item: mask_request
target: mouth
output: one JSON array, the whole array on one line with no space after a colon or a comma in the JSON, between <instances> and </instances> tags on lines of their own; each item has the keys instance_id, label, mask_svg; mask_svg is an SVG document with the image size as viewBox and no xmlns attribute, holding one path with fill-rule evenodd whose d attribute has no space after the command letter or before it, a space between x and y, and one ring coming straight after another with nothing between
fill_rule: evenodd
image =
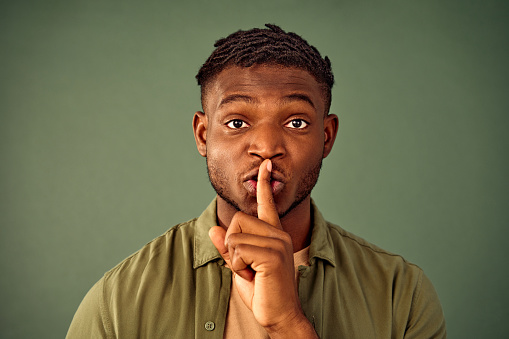
<instances>
[{"instance_id":1,"label":"mouth","mask_svg":"<svg viewBox=\"0 0 509 339\"><path fill-rule=\"evenodd\" d=\"M243 184L249 195L256 197L257 189L258 170L249 174L243 182ZM270 183L272 190L274 196L281 192L284 187L283 176L275 172L271 174L271 179Z\"/></svg>"}]
</instances>

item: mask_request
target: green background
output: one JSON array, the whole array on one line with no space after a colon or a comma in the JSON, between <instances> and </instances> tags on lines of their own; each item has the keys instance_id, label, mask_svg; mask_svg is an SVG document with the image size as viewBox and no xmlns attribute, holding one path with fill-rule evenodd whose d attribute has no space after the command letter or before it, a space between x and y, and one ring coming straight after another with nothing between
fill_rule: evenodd
<instances>
[{"instance_id":1,"label":"green background","mask_svg":"<svg viewBox=\"0 0 509 339\"><path fill-rule=\"evenodd\" d=\"M218 1L1 1L0 12L0 337L4 338L63 338L74 313L87 290L110 268L171 226L197 216L214 196L206 175L204 159L196 152L191 126L192 113L200 109L199 90L193 77L212 50L214 41L234 31L276 23L303 36L331 59L336 78L331 111L340 116L340 130L333 153L326 159L320 180L313 194L325 217L358 235L421 266L433 282L442 300L450 338L508 338L508 250L509 188L508 181L509 7L507 1Z\"/></svg>"}]
</instances>

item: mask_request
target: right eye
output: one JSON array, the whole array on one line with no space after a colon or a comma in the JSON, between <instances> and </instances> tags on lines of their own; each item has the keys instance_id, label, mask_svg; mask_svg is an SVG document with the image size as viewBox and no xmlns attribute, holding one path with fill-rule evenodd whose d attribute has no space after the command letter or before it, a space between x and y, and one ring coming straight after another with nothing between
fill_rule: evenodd
<instances>
[{"instance_id":1,"label":"right eye","mask_svg":"<svg viewBox=\"0 0 509 339\"><path fill-rule=\"evenodd\" d=\"M236 129L245 128L249 126L247 123L242 120L238 119L234 119L230 121L226 124L229 128Z\"/></svg>"}]
</instances>

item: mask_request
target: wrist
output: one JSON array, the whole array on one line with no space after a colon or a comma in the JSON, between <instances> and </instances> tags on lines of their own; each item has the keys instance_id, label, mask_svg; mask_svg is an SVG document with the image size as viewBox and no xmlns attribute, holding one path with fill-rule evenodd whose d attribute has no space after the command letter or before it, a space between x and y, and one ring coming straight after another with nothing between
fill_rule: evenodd
<instances>
[{"instance_id":1,"label":"wrist","mask_svg":"<svg viewBox=\"0 0 509 339\"><path fill-rule=\"evenodd\" d=\"M285 338L292 339L298 339L303 338L307 339L314 338L319 338L315 331L313 326L311 323L301 311L299 313L283 322L282 324L270 326L265 328L271 339L281 339Z\"/></svg>"}]
</instances>

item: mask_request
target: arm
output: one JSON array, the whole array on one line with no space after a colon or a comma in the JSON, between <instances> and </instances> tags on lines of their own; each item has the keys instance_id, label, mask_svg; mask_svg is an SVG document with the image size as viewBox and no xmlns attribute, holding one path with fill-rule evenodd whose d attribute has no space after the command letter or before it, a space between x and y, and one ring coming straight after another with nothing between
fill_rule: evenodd
<instances>
[{"instance_id":1,"label":"arm","mask_svg":"<svg viewBox=\"0 0 509 339\"><path fill-rule=\"evenodd\" d=\"M103 310L102 304L103 300L103 279L101 279L92 287L83 300L80 305L74 316L66 337L67 339L82 338L106 338L111 337L107 335L108 321L104 318L102 310Z\"/></svg>"},{"instance_id":2,"label":"arm","mask_svg":"<svg viewBox=\"0 0 509 339\"><path fill-rule=\"evenodd\" d=\"M446 331L444 315L442 309L438 296L432 284L421 270L421 275L416 289L414 293L414 296L404 339L423 338L446 338Z\"/></svg>"}]
</instances>

